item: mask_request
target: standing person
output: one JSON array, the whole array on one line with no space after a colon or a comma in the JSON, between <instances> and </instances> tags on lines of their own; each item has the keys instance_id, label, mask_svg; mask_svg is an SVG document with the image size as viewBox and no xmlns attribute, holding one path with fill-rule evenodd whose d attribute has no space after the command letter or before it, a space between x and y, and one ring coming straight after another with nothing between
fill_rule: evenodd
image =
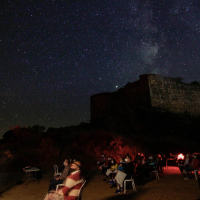
<instances>
[{"instance_id":1,"label":"standing person","mask_svg":"<svg viewBox=\"0 0 200 200\"><path fill-rule=\"evenodd\" d=\"M80 190L82 185L83 185L84 180L83 178L80 170L81 166L81 162L80 161L76 161L71 165L70 170L71 171L69 176L68 176L64 182L64 187L56 192L49 193L45 198L44 200L52 200L56 199L57 200L77 200L78 196Z\"/></svg>"},{"instance_id":2,"label":"standing person","mask_svg":"<svg viewBox=\"0 0 200 200\"><path fill-rule=\"evenodd\" d=\"M162 169L165 168L166 168L166 158L165 154L162 154Z\"/></svg>"},{"instance_id":3,"label":"standing person","mask_svg":"<svg viewBox=\"0 0 200 200\"><path fill-rule=\"evenodd\" d=\"M158 154L156 158L156 170L161 173L163 173L162 162L162 158L160 154Z\"/></svg>"},{"instance_id":4,"label":"standing person","mask_svg":"<svg viewBox=\"0 0 200 200\"><path fill-rule=\"evenodd\" d=\"M65 159L64 164L65 168L64 168L63 172L62 172L60 177L53 179L50 180L49 189L48 191L55 190L57 185L60 184L62 184L64 180L65 180L69 173L70 169L69 163L69 159Z\"/></svg>"}]
</instances>

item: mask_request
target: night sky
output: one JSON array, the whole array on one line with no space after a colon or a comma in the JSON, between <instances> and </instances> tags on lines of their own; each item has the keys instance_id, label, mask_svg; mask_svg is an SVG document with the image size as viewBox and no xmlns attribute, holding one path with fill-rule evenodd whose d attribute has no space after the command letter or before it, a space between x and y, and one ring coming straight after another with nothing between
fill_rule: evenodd
<instances>
[{"instance_id":1,"label":"night sky","mask_svg":"<svg viewBox=\"0 0 200 200\"><path fill-rule=\"evenodd\" d=\"M152 73L170 77L182 77L184 82L200 81L200 65L199 61L200 49L200 0L105 0L85 0L81 1L71 0L6 0L0 7L0 137L13 126L32 126L37 124L47 127L64 127L78 124L83 121L88 123L90 119L90 96L98 93L115 91L129 82L133 82L139 79L139 74Z\"/></svg>"}]
</instances>

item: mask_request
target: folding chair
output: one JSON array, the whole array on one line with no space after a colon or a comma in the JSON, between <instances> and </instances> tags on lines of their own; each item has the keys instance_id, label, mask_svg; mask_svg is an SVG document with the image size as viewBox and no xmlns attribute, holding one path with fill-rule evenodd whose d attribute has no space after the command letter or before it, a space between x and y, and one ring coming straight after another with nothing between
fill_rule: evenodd
<instances>
[{"instance_id":1,"label":"folding chair","mask_svg":"<svg viewBox=\"0 0 200 200\"><path fill-rule=\"evenodd\" d=\"M58 170L58 166L56 165L54 165L54 178L56 178L56 177L61 175L60 171L59 173Z\"/></svg>"},{"instance_id":2,"label":"folding chair","mask_svg":"<svg viewBox=\"0 0 200 200\"><path fill-rule=\"evenodd\" d=\"M124 180L124 195L126 192L126 182L131 182L132 186L134 191L137 192L137 191L134 180L133 181L132 174L130 179L128 179Z\"/></svg>"}]
</instances>

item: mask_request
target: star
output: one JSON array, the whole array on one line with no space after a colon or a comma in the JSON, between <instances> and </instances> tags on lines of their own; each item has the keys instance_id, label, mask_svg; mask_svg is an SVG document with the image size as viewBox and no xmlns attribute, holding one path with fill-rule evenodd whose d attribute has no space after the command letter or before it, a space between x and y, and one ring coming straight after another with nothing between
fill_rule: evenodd
<instances>
[{"instance_id":1,"label":"star","mask_svg":"<svg viewBox=\"0 0 200 200\"><path fill-rule=\"evenodd\" d=\"M153 73L170 77L182 77L184 82L200 81L199 57L200 53L200 7L198 1L172 1L155 0L149 1L138 0L122 1L88 1L78 2L73 0L65 1L36 1L35 3L10 0L5 2L1 8L1 31L0 84L0 132L6 132L11 127L20 126L39 125L58 128L77 124L90 120L90 97L95 94L105 92L113 92L124 86L129 82L136 82L141 74Z\"/></svg>"}]
</instances>

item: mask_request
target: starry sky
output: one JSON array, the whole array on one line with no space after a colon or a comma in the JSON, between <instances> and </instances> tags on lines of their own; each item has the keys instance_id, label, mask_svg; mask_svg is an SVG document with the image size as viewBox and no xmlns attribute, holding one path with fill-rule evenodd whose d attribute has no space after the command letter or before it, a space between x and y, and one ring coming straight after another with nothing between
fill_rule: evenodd
<instances>
[{"instance_id":1,"label":"starry sky","mask_svg":"<svg viewBox=\"0 0 200 200\"><path fill-rule=\"evenodd\" d=\"M85 0L81 1L71 0L5 0L0 7L0 137L12 127L19 126L32 126L36 124L47 127L64 127L90 121L90 99L91 95L103 92L114 92L129 82L133 82L139 79L139 74L152 73L172 77L182 77L184 82L200 81L199 57L200 53L200 0L96 0Z\"/></svg>"}]
</instances>

